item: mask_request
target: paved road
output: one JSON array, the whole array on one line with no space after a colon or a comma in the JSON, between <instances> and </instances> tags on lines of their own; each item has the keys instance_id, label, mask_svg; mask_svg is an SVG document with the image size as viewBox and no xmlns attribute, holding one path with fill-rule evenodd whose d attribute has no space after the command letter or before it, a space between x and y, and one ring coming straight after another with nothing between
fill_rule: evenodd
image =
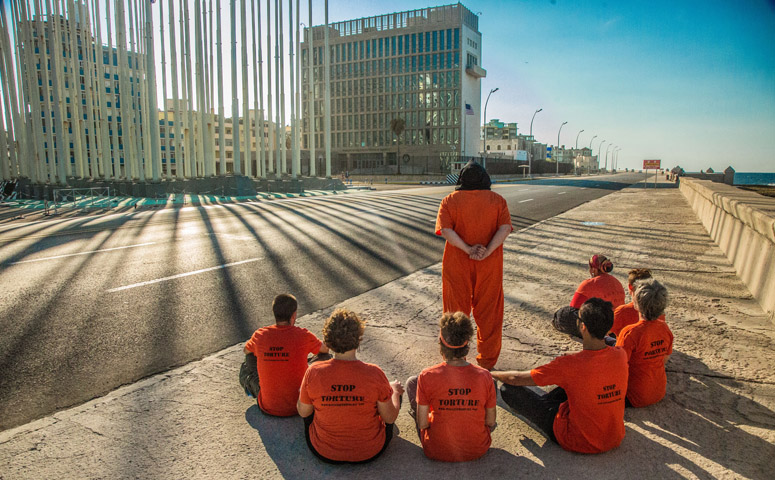
<instances>
[{"instance_id":1,"label":"paved road","mask_svg":"<svg viewBox=\"0 0 775 480\"><path fill-rule=\"evenodd\" d=\"M270 300L279 292L292 292L300 299L300 314L324 308L440 261L444 241L432 234L439 199L451 191L451 186L410 189L249 204L186 208L93 217L0 225L0 376L0 431L108 392L118 386L201 357L247 339L254 329L271 321ZM643 175L621 174L615 176L537 181L529 184L499 185L494 189L506 198L517 230L642 179Z\"/></svg>"}]
</instances>

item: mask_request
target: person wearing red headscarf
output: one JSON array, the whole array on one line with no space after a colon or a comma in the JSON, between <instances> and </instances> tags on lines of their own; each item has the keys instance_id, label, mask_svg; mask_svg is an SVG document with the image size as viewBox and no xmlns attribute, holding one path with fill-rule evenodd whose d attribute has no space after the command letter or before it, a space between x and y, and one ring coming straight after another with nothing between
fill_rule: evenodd
<instances>
[{"instance_id":1,"label":"person wearing red headscarf","mask_svg":"<svg viewBox=\"0 0 775 480\"><path fill-rule=\"evenodd\" d=\"M503 277L503 242L513 229L507 204L504 198L490 189L491 181L485 169L476 162L470 161L461 171L456 190L442 200L437 216L435 232L446 240L442 264L442 295L444 312L462 312L469 316L472 311L477 327L477 364L488 370L494 367L500 355L504 306Z\"/></svg>"},{"instance_id":2,"label":"person wearing red headscarf","mask_svg":"<svg viewBox=\"0 0 775 480\"><path fill-rule=\"evenodd\" d=\"M577 324L578 318L578 311L583 303L592 298L599 298L611 303L614 309L625 303L625 294L624 289L620 281L610 274L613 269L613 263L603 255L593 255L589 261L589 268L590 278L582 282L576 290L569 306L560 308L555 312L552 324L554 328L563 333L569 334L580 338Z\"/></svg>"}]
</instances>

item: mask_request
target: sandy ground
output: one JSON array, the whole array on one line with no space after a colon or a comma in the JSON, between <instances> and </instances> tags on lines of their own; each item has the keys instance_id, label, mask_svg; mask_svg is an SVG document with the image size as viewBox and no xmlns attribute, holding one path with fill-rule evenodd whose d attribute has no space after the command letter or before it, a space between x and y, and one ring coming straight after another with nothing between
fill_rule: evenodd
<instances>
[{"instance_id":1,"label":"sandy ground","mask_svg":"<svg viewBox=\"0 0 775 480\"><path fill-rule=\"evenodd\" d=\"M579 350L581 344L552 330L548 323L555 309L567 303L576 287L587 275L585 262L592 253L605 253L615 264L614 274L624 282L628 268L649 267L672 293L667 319L675 336L674 352L668 363L667 397L656 406L626 410L627 435L620 447L603 455L581 455L563 451L510 413L499 398L498 425L490 451L478 461L449 465L424 458L411 419L404 408L396 422L401 432L383 456L371 465L335 467L320 463L307 452L300 418L274 418L261 414L255 404L241 392L236 374L243 357L240 344L181 368L121 388L104 397L0 434L0 478L425 478L646 478L772 478L775 451L775 357L773 325L736 275L723 253L714 245L677 189L629 188L588 203L508 237L505 248L504 283L506 302L503 352L497 367L525 369L547 362L556 355ZM440 265L435 265L327 309L300 318L299 324L317 333L334 307L344 306L359 312L368 322L359 358L380 365L390 378L403 379L440 360L436 338L441 306ZM585 225L581 222L599 222L605 225Z\"/></svg>"}]
</instances>

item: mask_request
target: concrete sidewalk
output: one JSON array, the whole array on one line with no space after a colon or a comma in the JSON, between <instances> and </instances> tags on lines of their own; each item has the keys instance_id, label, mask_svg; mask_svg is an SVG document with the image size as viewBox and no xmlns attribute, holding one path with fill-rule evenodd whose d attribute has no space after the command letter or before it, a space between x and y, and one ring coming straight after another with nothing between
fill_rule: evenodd
<instances>
[{"instance_id":1,"label":"concrete sidewalk","mask_svg":"<svg viewBox=\"0 0 775 480\"><path fill-rule=\"evenodd\" d=\"M725 255L714 245L679 191L674 188L644 189L642 184L600 198L510 236L505 247L505 279L506 309L503 352L497 367L525 369L545 363L557 355L580 349L580 344L552 330L548 323L554 310L568 302L578 284L588 276L586 262L591 253L604 253L615 262L614 274L624 282L628 268L649 266L672 293L667 318L675 336L674 353L668 363L667 398L653 407L626 410L627 434L622 446L608 453L594 456L569 453L546 440L507 411L500 401L492 448L482 459L464 464L445 464L425 459L405 408L396 420L401 432L382 457L370 465L336 467L320 463L307 450L299 417L283 419L264 416L239 387L237 377L242 345L237 345L180 368L122 387L103 397L0 434L0 478L446 478L582 477L605 478L771 478L775 451L775 350L772 324L734 272ZM359 358L380 365L390 378L403 379L440 360L436 338L441 306L440 265L434 265L337 305L302 317L298 323L318 334L326 317L335 307L344 306L359 312L368 322Z\"/></svg>"}]
</instances>

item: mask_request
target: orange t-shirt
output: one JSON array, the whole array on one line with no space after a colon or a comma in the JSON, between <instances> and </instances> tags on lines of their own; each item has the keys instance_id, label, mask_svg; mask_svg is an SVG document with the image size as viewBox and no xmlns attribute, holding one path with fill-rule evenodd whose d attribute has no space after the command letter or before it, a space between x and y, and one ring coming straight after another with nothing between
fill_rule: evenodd
<instances>
[{"instance_id":1,"label":"orange t-shirt","mask_svg":"<svg viewBox=\"0 0 775 480\"><path fill-rule=\"evenodd\" d=\"M637 323L640 319L640 317L632 302L616 307L614 311L614 324L610 331L611 332L618 337L624 327ZM665 316L661 315L658 320L665 321Z\"/></svg>"},{"instance_id":2,"label":"orange t-shirt","mask_svg":"<svg viewBox=\"0 0 775 480\"><path fill-rule=\"evenodd\" d=\"M317 354L323 343L313 334L306 329L289 325L273 325L256 330L245 346L250 351L256 356L260 390L258 396L258 405L266 413L277 416L292 416L297 414L296 405L299 387L307 368L307 357L309 353Z\"/></svg>"},{"instance_id":3,"label":"orange t-shirt","mask_svg":"<svg viewBox=\"0 0 775 480\"><path fill-rule=\"evenodd\" d=\"M621 347L627 354L629 361L629 378L627 394L627 398L634 407L644 407L658 402L664 397L666 390L666 375L664 361L666 356L672 354L673 335L663 317L652 321L642 320L633 325L625 327L617 338L617 347Z\"/></svg>"},{"instance_id":4,"label":"orange t-shirt","mask_svg":"<svg viewBox=\"0 0 775 480\"><path fill-rule=\"evenodd\" d=\"M626 326L634 324L639 321L639 315L632 302L625 304L614 308L614 322L610 332L618 337L622 329Z\"/></svg>"},{"instance_id":5,"label":"orange t-shirt","mask_svg":"<svg viewBox=\"0 0 775 480\"><path fill-rule=\"evenodd\" d=\"M458 190L446 196L442 201L438 211L435 228L436 235L440 235L443 228L453 229L468 245L480 244L486 247L499 227L503 225L511 225L511 219L507 204L504 198L495 192L488 190ZM459 255L468 260L468 255L456 247L445 245L444 259L446 263L450 254ZM502 245L491 256L502 257Z\"/></svg>"},{"instance_id":6,"label":"orange t-shirt","mask_svg":"<svg viewBox=\"0 0 775 480\"><path fill-rule=\"evenodd\" d=\"M627 355L621 348L607 347L600 350L584 350L574 354L558 357L548 364L531 370L531 377L538 386L557 385L566 391L568 400L561 404L553 423L553 430L559 444L566 450L584 453L602 453L618 446L625 436L624 413L628 374Z\"/></svg>"},{"instance_id":7,"label":"orange t-shirt","mask_svg":"<svg viewBox=\"0 0 775 480\"><path fill-rule=\"evenodd\" d=\"M338 461L355 462L369 459L376 455L383 447L385 439L385 425L377 410L377 402L386 402L391 398L393 390L386 376L378 366L359 361L333 360L315 363L308 368L301 385L299 401L314 407L314 417L310 430L310 440L316 451L326 458Z\"/></svg>"},{"instance_id":8,"label":"orange t-shirt","mask_svg":"<svg viewBox=\"0 0 775 480\"><path fill-rule=\"evenodd\" d=\"M570 306L575 308L580 309L584 302L591 298L599 298L612 303L614 309L625 303L625 293L622 284L613 276L607 273L602 273L597 276L584 281L579 285L571 302Z\"/></svg>"},{"instance_id":9,"label":"orange t-shirt","mask_svg":"<svg viewBox=\"0 0 775 480\"><path fill-rule=\"evenodd\" d=\"M477 459L486 453L491 443L490 430L485 424L485 409L496 407L496 394L492 377L487 370L472 364L460 367L442 363L425 369L418 377L416 404L429 406L430 412L429 416L430 426L421 431L421 442L426 456L432 459L450 462L467 461Z\"/></svg>"}]
</instances>

